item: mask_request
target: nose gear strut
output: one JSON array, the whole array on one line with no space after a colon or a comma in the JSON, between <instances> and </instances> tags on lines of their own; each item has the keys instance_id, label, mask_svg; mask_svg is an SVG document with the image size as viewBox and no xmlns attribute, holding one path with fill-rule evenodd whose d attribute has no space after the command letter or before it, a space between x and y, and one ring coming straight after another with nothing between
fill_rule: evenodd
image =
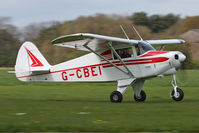
<instances>
[{"instance_id":1,"label":"nose gear strut","mask_svg":"<svg viewBox=\"0 0 199 133\"><path fill-rule=\"evenodd\" d=\"M177 101L181 101L184 97L184 91L183 93L182 89L181 89L177 86L176 77L174 73L173 75L173 79L171 83L173 87L173 89L172 89L170 94L173 100Z\"/></svg>"}]
</instances>

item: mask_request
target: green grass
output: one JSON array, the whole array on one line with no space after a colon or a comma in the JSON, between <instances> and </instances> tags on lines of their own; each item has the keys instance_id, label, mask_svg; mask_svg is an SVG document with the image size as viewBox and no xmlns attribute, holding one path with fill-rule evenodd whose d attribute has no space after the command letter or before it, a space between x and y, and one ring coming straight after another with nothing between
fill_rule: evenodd
<instances>
[{"instance_id":1,"label":"green grass","mask_svg":"<svg viewBox=\"0 0 199 133\"><path fill-rule=\"evenodd\" d=\"M6 69L0 69L0 131L114 131L170 131L174 132L199 131L199 70L190 70L185 74L181 74L185 77L180 79L187 82L185 84L181 84L181 88L184 90L185 96L183 101L179 102L175 102L170 98L169 93L172 87L170 86L171 77L151 79L146 82L143 89L147 95L147 100L143 103L136 103L133 99L133 92L131 87L124 95L124 101L121 103L111 103L109 100L110 93L116 89L116 83L26 83L18 81L13 74L8 74ZM17 113L27 113L23 115L17 115Z\"/></svg>"}]
</instances>

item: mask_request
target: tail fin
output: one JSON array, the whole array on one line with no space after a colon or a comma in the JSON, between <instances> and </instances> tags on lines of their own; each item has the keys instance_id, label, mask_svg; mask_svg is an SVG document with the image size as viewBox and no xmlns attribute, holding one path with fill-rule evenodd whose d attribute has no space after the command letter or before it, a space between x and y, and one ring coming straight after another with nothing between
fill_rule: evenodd
<instances>
[{"instance_id":1,"label":"tail fin","mask_svg":"<svg viewBox=\"0 0 199 133\"><path fill-rule=\"evenodd\" d=\"M39 51L35 45L31 42L25 42L20 48L18 53L16 62L15 69L16 77L20 80L25 81L29 81L28 78L30 75L40 73L49 72L50 68L50 65L47 61Z\"/></svg>"}]
</instances>

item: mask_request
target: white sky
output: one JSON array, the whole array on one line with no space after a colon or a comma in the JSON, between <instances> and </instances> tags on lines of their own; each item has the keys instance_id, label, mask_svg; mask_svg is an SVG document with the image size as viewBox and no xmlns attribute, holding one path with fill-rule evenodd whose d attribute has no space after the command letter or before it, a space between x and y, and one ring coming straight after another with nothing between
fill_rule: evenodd
<instances>
[{"instance_id":1,"label":"white sky","mask_svg":"<svg viewBox=\"0 0 199 133\"><path fill-rule=\"evenodd\" d=\"M181 17L190 16L194 16L199 15L199 0L0 0L0 17L8 16L12 18L12 24L15 24L17 26L22 27L35 22L51 21L53 20L58 21L73 20L80 16L84 16L93 15L97 13L110 14L130 15L135 12L143 11L149 14L149 15L154 14L165 14L172 13L180 15Z\"/></svg>"}]
</instances>

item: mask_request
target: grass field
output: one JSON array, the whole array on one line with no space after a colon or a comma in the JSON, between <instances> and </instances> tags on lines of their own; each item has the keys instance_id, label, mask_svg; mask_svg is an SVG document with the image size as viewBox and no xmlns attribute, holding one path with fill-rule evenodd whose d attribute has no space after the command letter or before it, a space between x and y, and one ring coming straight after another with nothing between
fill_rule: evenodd
<instances>
[{"instance_id":1,"label":"grass field","mask_svg":"<svg viewBox=\"0 0 199 133\"><path fill-rule=\"evenodd\" d=\"M109 96L112 91L116 89L116 83L24 83L17 80L13 74L8 74L6 69L0 69L0 131L122 131L170 131L172 132L199 131L199 70L189 70L183 80L187 79L185 85L181 86L185 94L184 100L180 102L175 102L170 98L169 93L172 87L170 86L171 77L153 79L146 82L143 89L147 95L147 100L143 103L136 103L133 98L133 92L131 87L124 95L124 101L121 103L111 103L109 100Z\"/></svg>"}]
</instances>

